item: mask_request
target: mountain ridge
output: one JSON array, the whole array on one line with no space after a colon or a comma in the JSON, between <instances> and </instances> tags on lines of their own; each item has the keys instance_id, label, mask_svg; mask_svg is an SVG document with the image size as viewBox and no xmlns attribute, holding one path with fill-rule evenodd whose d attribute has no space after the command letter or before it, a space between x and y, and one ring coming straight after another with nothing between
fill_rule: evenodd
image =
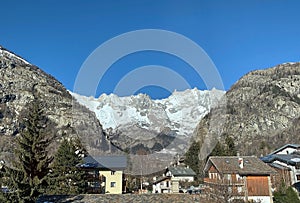
<instances>
[{"instance_id":1,"label":"mountain ridge","mask_svg":"<svg viewBox=\"0 0 300 203\"><path fill-rule=\"evenodd\" d=\"M238 80L226 93L224 96L227 102L214 108L207 116L200 121L194 133L194 140L199 141L202 149L199 155L205 158L213 148L216 142L210 143L207 141L212 139L219 140L222 144L227 134L235 140L236 147L241 155L255 155L259 156L264 155L286 143L300 143L299 131L300 103L300 63L285 63L267 69L251 71ZM209 129L210 118L214 113L217 118L223 118L224 124L218 129Z\"/></svg>"},{"instance_id":2,"label":"mountain ridge","mask_svg":"<svg viewBox=\"0 0 300 203\"><path fill-rule=\"evenodd\" d=\"M125 97L119 97L113 93L109 95L105 94L100 95L98 98L82 96L75 93L70 92L80 103L96 113L97 117L101 122L104 129L117 129L123 125L129 125L135 122L139 127L147 129L147 126L153 126L152 130L160 131L161 129L157 126L161 123L166 127L177 131L182 135L187 136L192 133L192 128L185 130L179 129L183 126L175 127L181 124L183 118L190 120L184 124L184 128L188 122L193 122L194 124L204 116L209 110L211 105L216 105L217 100L226 92L214 89L201 91L196 88L183 91L174 91L168 98L160 99L151 99L148 95L144 94L133 95ZM153 119L154 113L160 113L162 116L158 123ZM186 112L180 112L180 110L184 110ZM148 112L147 109L151 109Z\"/></svg>"},{"instance_id":3,"label":"mountain ridge","mask_svg":"<svg viewBox=\"0 0 300 203\"><path fill-rule=\"evenodd\" d=\"M91 154L104 153L108 151L113 152L117 151L104 136L100 122L96 119L95 114L76 102L63 85L52 76L46 73L41 69L2 47L0 47L0 77L1 75L0 88L0 157L5 159L5 156L11 154L14 144L15 137L18 136L20 128L20 114L29 102L33 101L33 87L37 93L39 98L46 107L45 112L48 116L56 125L56 131L58 140L65 135L72 136L79 136L86 145ZM56 147L55 143L50 151L55 151Z\"/></svg>"},{"instance_id":4,"label":"mountain ridge","mask_svg":"<svg viewBox=\"0 0 300 203\"><path fill-rule=\"evenodd\" d=\"M195 88L182 91L174 91L168 98L152 100L148 95L144 94L133 95L125 97L119 97L114 94L101 94L98 98L82 96L75 93L71 93L77 101L95 113L98 119L101 123L107 137L115 146L124 151L129 151L136 154L140 149L148 152L146 153L164 153L168 152L171 154L184 153L188 147L189 141L196 125L203 116L208 113L211 107L215 105L225 92L215 89L202 91Z\"/></svg>"}]
</instances>

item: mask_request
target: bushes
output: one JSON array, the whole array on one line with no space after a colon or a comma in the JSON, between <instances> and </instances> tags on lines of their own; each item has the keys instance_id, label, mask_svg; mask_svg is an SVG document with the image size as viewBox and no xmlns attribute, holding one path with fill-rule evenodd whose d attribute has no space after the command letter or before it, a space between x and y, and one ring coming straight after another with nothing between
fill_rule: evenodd
<instances>
[{"instance_id":1,"label":"bushes","mask_svg":"<svg viewBox=\"0 0 300 203\"><path fill-rule=\"evenodd\" d=\"M300 203L300 201L298 197L297 192L291 187L281 187L279 190L279 191L274 192L274 203Z\"/></svg>"}]
</instances>

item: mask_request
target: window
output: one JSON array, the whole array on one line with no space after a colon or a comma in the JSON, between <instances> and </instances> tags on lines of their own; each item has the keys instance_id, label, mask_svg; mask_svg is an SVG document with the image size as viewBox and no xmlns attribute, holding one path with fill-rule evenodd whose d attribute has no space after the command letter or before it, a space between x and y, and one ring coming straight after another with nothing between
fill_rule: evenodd
<instances>
[{"instance_id":1,"label":"window","mask_svg":"<svg viewBox=\"0 0 300 203\"><path fill-rule=\"evenodd\" d=\"M239 194L240 193L243 191L243 188L239 186L237 189Z\"/></svg>"},{"instance_id":2,"label":"window","mask_svg":"<svg viewBox=\"0 0 300 203\"><path fill-rule=\"evenodd\" d=\"M111 171L111 175L115 175L115 171Z\"/></svg>"},{"instance_id":3,"label":"window","mask_svg":"<svg viewBox=\"0 0 300 203\"><path fill-rule=\"evenodd\" d=\"M100 183L98 182L89 182L87 183L88 187L97 188L101 187L100 186Z\"/></svg>"},{"instance_id":4,"label":"window","mask_svg":"<svg viewBox=\"0 0 300 203\"><path fill-rule=\"evenodd\" d=\"M116 187L116 182L111 182L110 185L110 187Z\"/></svg>"}]
</instances>

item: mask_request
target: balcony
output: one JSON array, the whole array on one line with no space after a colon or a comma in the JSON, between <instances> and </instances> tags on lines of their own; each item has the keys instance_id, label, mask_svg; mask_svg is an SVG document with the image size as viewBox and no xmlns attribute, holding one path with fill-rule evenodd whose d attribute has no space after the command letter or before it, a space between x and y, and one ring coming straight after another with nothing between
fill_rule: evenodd
<instances>
[{"instance_id":1,"label":"balcony","mask_svg":"<svg viewBox=\"0 0 300 203\"><path fill-rule=\"evenodd\" d=\"M216 179L204 178L204 183L211 184L226 185L236 185L234 186L244 185L244 181L242 180L235 180L233 181L225 179L226 180L222 179Z\"/></svg>"}]
</instances>

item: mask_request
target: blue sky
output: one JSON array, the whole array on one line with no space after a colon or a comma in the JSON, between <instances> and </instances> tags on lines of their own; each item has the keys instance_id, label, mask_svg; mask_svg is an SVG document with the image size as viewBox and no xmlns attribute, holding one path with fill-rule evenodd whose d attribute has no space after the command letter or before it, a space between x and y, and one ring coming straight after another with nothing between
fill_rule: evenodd
<instances>
[{"instance_id":1,"label":"blue sky","mask_svg":"<svg viewBox=\"0 0 300 203\"><path fill-rule=\"evenodd\" d=\"M134 0L130 1L95 1L88 0L84 1L75 0L69 1L19 1L12 0L1 2L1 14L0 45L16 53L55 77L69 89L73 89L75 80L79 70L83 63L93 50L108 40L118 35L131 31L143 29L163 29L181 34L192 40L205 50L216 66L222 78L226 91L230 88L238 79L251 70L267 68L282 63L300 61L300 1L294 0L239 0L175 1ZM119 60L111 67L99 85L96 97L103 92L109 93L113 91L116 84L125 74L137 67L155 64L169 67L187 79L191 86L201 89L206 88L202 80L193 73L185 62L169 55L149 51L129 55ZM161 98L170 94L161 87L141 87L142 91L146 92L154 98Z\"/></svg>"}]
</instances>

